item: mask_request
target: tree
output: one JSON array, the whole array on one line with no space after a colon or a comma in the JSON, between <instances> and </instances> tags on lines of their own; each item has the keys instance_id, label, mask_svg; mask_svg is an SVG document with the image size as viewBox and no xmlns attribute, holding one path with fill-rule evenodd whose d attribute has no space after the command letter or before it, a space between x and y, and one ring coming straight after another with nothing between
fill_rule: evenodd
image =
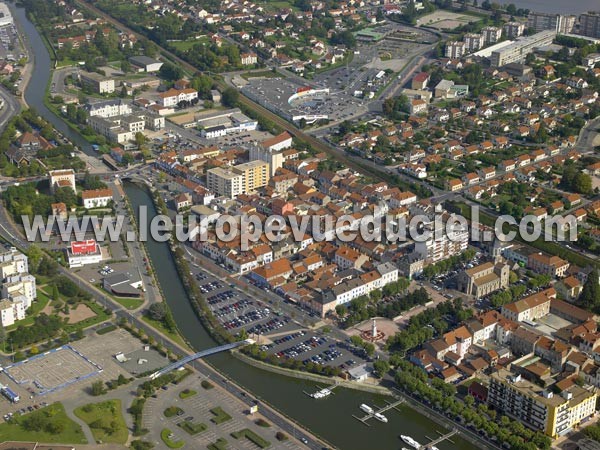
<instances>
[{"instance_id":1,"label":"tree","mask_svg":"<svg viewBox=\"0 0 600 450\"><path fill-rule=\"evenodd\" d=\"M166 61L159 70L159 76L165 79L165 80L173 82L182 78L184 74L182 68Z\"/></svg>"},{"instance_id":2,"label":"tree","mask_svg":"<svg viewBox=\"0 0 600 450\"><path fill-rule=\"evenodd\" d=\"M358 335L354 335L350 337L350 340L353 345L357 347L362 347L364 343L363 339L359 336Z\"/></svg>"},{"instance_id":3,"label":"tree","mask_svg":"<svg viewBox=\"0 0 600 450\"><path fill-rule=\"evenodd\" d=\"M30 271L33 273L37 273L40 263L43 257L43 253L39 246L35 244L31 244L28 249L27 254L29 265Z\"/></svg>"},{"instance_id":4,"label":"tree","mask_svg":"<svg viewBox=\"0 0 600 450\"><path fill-rule=\"evenodd\" d=\"M579 299L580 304L587 309L593 309L597 308L600 303L600 291L599 274L597 269L595 269L589 274L580 296Z\"/></svg>"},{"instance_id":5,"label":"tree","mask_svg":"<svg viewBox=\"0 0 600 450\"><path fill-rule=\"evenodd\" d=\"M390 365L388 361L382 360L381 359L374 362L373 366L379 378L382 378L390 369Z\"/></svg>"},{"instance_id":6,"label":"tree","mask_svg":"<svg viewBox=\"0 0 600 450\"><path fill-rule=\"evenodd\" d=\"M153 320L160 321L164 320L164 319L166 315L166 309L165 304L161 302L162 303L154 303L149 307L148 312L149 317L153 319Z\"/></svg>"},{"instance_id":7,"label":"tree","mask_svg":"<svg viewBox=\"0 0 600 450\"><path fill-rule=\"evenodd\" d=\"M100 380L99 380L92 383L90 391L91 395L95 396L99 396L104 394L107 392L105 387L102 381Z\"/></svg>"},{"instance_id":8,"label":"tree","mask_svg":"<svg viewBox=\"0 0 600 450\"><path fill-rule=\"evenodd\" d=\"M235 89L231 87L227 87L222 93L221 99L221 103L225 106L232 107L236 106L237 103L239 99L239 92Z\"/></svg>"}]
</instances>

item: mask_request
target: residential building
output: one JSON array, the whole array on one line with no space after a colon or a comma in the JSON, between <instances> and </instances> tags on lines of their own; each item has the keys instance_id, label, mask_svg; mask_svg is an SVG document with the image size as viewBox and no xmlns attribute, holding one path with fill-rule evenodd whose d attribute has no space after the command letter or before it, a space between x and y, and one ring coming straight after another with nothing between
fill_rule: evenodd
<instances>
[{"instance_id":1,"label":"residential building","mask_svg":"<svg viewBox=\"0 0 600 450\"><path fill-rule=\"evenodd\" d=\"M467 50L467 46L464 42L456 41L447 41L445 49L445 57L453 59L459 59L466 54Z\"/></svg>"},{"instance_id":2,"label":"residential building","mask_svg":"<svg viewBox=\"0 0 600 450\"><path fill-rule=\"evenodd\" d=\"M464 41L466 48L466 53L471 53L475 52L484 46L485 40L484 36L480 34L474 33L467 33L464 37Z\"/></svg>"},{"instance_id":3,"label":"residential building","mask_svg":"<svg viewBox=\"0 0 600 450\"><path fill-rule=\"evenodd\" d=\"M13 325L16 321L25 319L26 315L26 310L24 306L22 301L12 301L8 299L2 299L0 302L0 322L3 327L7 327Z\"/></svg>"},{"instance_id":4,"label":"residential building","mask_svg":"<svg viewBox=\"0 0 600 450\"><path fill-rule=\"evenodd\" d=\"M523 35L525 28L525 24L520 22L507 22L503 27L503 32L505 36L509 39L514 39L519 37Z\"/></svg>"},{"instance_id":5,"label":"residential building","mask_svg":"<svg viewBox=\"0 0 600 450\"><path fill-rule=\"evenodd\" d=\"M75 172L71 169L64 169L60 170L55 170L49 171L49 184L52 191L54 192L57 188L66 187L71 188L76 194Z\"/></svg>"},{"instance_id":6,"label":"residential building","mask_svg":"<svg viewBox=\"0 0 600 450\"><path fill-rule=\"evenodd\" d=\"M537 48L546 46L552 43L556 35L556 31L546 30L530 36L518 38L515 42L492 52L490 59L492 67L498 67L513 63L523 62L528 54Z\"/></svg>"},{"instance_id":7,"label":"residential building","mask_svg":"<svg viewBox=\"0 0 600 450\"><path fill-rule=\"evenodd\" d=\"M233 167L233 171L242 175L243 179L243 192L245 193L252 192L259 188L263 187L267 185L270 177L269 166L267 162L259 160L247 162Z\"/></svg>"},{"instance_id":8,"label":"residential building","mask_svg":"<svg viewBox=\"0 0 600 450\"><path fill-rule=\"evenodd\" d=\"M278 169L282 168L284 163L285 159L283 152L279 151L274 151L259 145L254 145L250 147L249 154L249 158L251 161L258 160L264 161L269 164L270 172L270 177L273 177Z\"/></svg>"},{"instance_id":9,"label":"residential building","mask_svg":"<svg viewBox=\"0 0 600 450\"><path fill-rule=\"evenodd\" d=\"M209 190L216 193L217 195L226 197L232 199L236 197L244 192L244 178L242 174L238 172L232 171L234 170L217 167L207 171L207 186Z\"/></svg>"},{"instance_id":10,"label":"residential building","mask_svg":"<svg viewBox=\"0 0 600 450\"><path fill-rule=\"evenodd\" d=\"M467 228L455 223L450 228L447 233L442 233L442 237L435 237L433 233L433 223L428 227L432 233L432 237L424 242L415 242L415 253L428 263L435 263L439 261L464 252L468 246L468 232Z\"/></svg>"},{"instance_id":11,"label":"residential building","mask_svg":"<svg viewBox=\"0 0 600 450\"><path fill-rule=\"evenodd\" d=\"M195 89L187 88L179 90L174 88L172 88L167 91L160 94L159 96L160 102L163 107L175 107L179 105L183 102L192 102L198 99L198 93Z\"/></svg>"},{"instance_id":12,"label":"residential building","mask_svg":"<svg viewBox=\"0 0 600 450\"><path fill-rule=\"evenodd\" d=\"M558 256L545 254L541 252L528 255L527 267L537 273L547 275L554 278L561 278L565 276L566 272L569 267L569 263Z\"/></svg>"},{"instance_id":13,"label":"residential building","mask_svg":"<svg viewBox=\"0 0 600 450\"><path fill-rule=\"evenodd\" d=\"M106 207L113 198L113 194L111 189L107 188L106 189L86 190L82 191L82 196L83 204L84 208L88 209L100 207Z\"/></svg>"},{"instance_id":14,"label":"residential building","mask_svg":"<svg viewBox=\"0 0 600 450\"><path fill-rule=\"evenodd\" d=\"M87 87L96 93L103 94L109 94L115 92L115 80L95 73L87 72L79 72L79 80L81 84L85 87Z\"/></svg>"},{"instance_id":15,"label":"residential building","mask_svg":"<svg viewBox=\"0 0 600 450\"><path fill-rule=\"evenodd\" d=\"M484 39L484 45L494 44L501 40L502 34L502 28L492 26L488 26L482 29L482 35Z\"/></svg>"},{"instance_id":16,"label":"residential building","mask_svg":"<svg viewBox=\"0 0 600 450\"><path fill-rule=\"evenodd\" d=\"M573 15L564 15L552 13L538 12L529 12L528 17L527 28L532 28L537 33L546 30L551 30L561 34L568 34L573 32L577 19L577 17Z\"/></svg>"},{"instance_id":17,"label":"residential building","mask_svg":"<svg viewBox=\"0 0 600 450\"><path fill-rule=\"evenodd\" d=\"M580 15L580 23L579 34L590 37L595 38L600 38L600 12L596 11L595 13L591 11Z\"/></svg>"},{"instance_id":18,"label":"residential building","mask_svg":"<svg viewBox=\"0 0 600 450\"><path fill-rule=\"evenodd\" d=\"M516 418L535 430L539 430L553 438L566 434L577 425L594 414L597 395L594 388L585 388L574 384L557 395L549 389L542 387L537 384L524 379L521 375L514 374L505 369L501 369L490 376L490 383L488 391L488 404L512 417Z\"/></svg>"},{"instance_id":19,"label":"residential building","mask_svg":"<svg viewBox=\"0 0 600 450\"><path fill-rule=\"evenodd\" d=\"M258 62L258 58L256 54L256 53L251 52L249 53L242 53L240 56L240 60L242 65L252 65L257 63Z\"/></svg>"},{"instance_id":20,"label":"residential building","mask_svg":"<svg viewBox=\"0 0 600 450\"><path fill-rule=\"evenodd\" d=\"M264 149L272 151L277 151L292 147L292 139L293 141L292 135L285 131L280 134L274 137L268 139L262 142L261 141L261 145Z\"/></svg>"},{"instance_id":21,"label":"residential building","mask_svg":"<svg viewBox=\"0 0 600 450\"><path fill-rule=\"evenodd\" d=\"M86 104L85 109L87 110L89 117L97 116L107 118L124 115L131 114L132 110L130 105L121 99L114 100L109 100L90 103Z\"/></svg>"},{"instance_id":22,"label":"residential building","mask_svg":"<svg viewBox=\"0 0 600 450\"><path fill-rule=\"evenodd\" d=\"M503 316L510 320L518 322L527 321L532 321L545 316L550 312L550 308L551 300L556 298L556 290L553 288L549 288L545 290L522 299L502 306L501 312Z\"/></svg>"},{"instance_id":23,"label":"residential building","mask_svg":"<svg viewBox=\"0 0 600 450\"><path fill-rule=\"evenodd\" d=\"M491 262L487 262L478 266L465 270L459 275L458 282L458 289L469 295L473 295L476 299L501 289L508 287L509 283L509 265L502 263L495 264Z\"/></svg>"}]
</instances>

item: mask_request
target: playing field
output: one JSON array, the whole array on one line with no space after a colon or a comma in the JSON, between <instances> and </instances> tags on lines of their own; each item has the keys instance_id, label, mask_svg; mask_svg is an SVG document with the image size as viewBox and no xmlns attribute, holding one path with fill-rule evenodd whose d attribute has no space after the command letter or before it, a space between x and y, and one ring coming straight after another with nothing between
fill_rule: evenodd
<instances>
[{"instance_id":1,"label":"playing field","mask_svg":"<svg viewBox=\"0 0 600 450\"><path fill-rule=\"evenodd\" d=\"M478 16L466 14L467 13L457 13L441 10L437 10L425 16L424 16L419 19L417 24L422 26L425 25L440 30L451 30L470 22L475 22L481 20Z\"/></svg>"}]
</instances>

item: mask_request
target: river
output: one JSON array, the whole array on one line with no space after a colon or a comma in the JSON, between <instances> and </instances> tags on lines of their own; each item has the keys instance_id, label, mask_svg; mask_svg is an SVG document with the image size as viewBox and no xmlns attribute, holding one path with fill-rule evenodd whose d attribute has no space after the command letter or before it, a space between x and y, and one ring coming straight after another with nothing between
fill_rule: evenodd
<instances>
[{"instance_id":1,"label":"river","mask_svg":"<svg viewBox=\"0 0 600 450\"><path fill-rule=\"evenodd\" d=\"M386 425L373 420L369 428L352 418L352 414L362 414L357 405L364 403L383 406L389 398L349 389L336 389L335 394L322 401L311 399L302 393L303 390L314 390L314 383L286 377L261 370L237 360L227 352L207 358L209 362L232 379L295 420L324 438L339 448L346 450L387 449L400 449L403 443L397 437L401 434L408 434L423 443L427 442L426 436L436 437L438 431L444 432L444 428L406 405L401 405L398 412L393 410L386 412L390 422ZM195 349L200 350L216 345L196 316L188 300L166 243L158 243L151 240L147 244L149 255L156 269L157 277L174 317L182 333ZM50 75L51 60L40 36L21 8L10 8L27 36L35 56L35 70L25 93L26 101L59 130L87 152L91 152L90 145L45 107L43 98ZM126 183L124 189L136 212L140 205L147 205L150 218L157 214L147 190L131 183ZM455 436L452 444L448 442L437 445L441 450L453 448L472 450L477 447Z\"/></svg>"},{"instance_id":2,"label":"river","mask_svg":"<svg viewBox=\"0 0 600 450\"><path fill-rule=\"evenodd\" d=\"M502 4L513 4L518 8L528 9L532 11L553 13L570 14L577 15L589 11L600 11L600 2L597 0L573 0L569 1L565 0L502 0L496 2ZM483 3L479 0L479 4Z\"/></svg>"}]
</instances>

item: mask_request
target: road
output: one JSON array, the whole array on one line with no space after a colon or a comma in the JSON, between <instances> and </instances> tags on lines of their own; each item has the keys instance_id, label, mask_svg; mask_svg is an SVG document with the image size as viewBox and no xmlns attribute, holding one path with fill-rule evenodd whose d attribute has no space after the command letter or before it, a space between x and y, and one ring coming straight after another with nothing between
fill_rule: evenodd
<instances>
[{"instance_id":1,"label":"road","mask_svg":"<svg viewBox=\"0 0 600 450\"><path fill-rule=\"evenodd\" d=\"M0 112L0 130L4 130L7 123L10 119L18 114L21 110L21 105L18 99L6 90L5 86L0 86L0 97L3 102L3 106Z\"/></svg>"},{"instance_id":2,"label":"road","mask_svg":"<svg viewBox=\"0 0 600 450\"><path fill-rule=\"evenodd\" d=\"M185 355L192 353L145 323L141 318L141 313L128 311L115 301L109 298L102 292L66 268L59 266L59 273L73 281L82 289L90 293L98 303L115 314L117 319L124 319L136 327L143 330L145 334L154 338L156 342L162 342L165 348L174 354ZM306 447L317 450L324 448L325 444L274 410L271 406L261 403L260 407L261 413L266 419L274 423L290 435L302 440L306 438ZM246 405L251 406L255 404L255 400L249 393L202 360L197 360L189 365L232 394ZM31 244L22 239L11 218L3 205L0 205L0 235L9 242L20 250L26 252Z\"/></svg>"}]
</instances>

